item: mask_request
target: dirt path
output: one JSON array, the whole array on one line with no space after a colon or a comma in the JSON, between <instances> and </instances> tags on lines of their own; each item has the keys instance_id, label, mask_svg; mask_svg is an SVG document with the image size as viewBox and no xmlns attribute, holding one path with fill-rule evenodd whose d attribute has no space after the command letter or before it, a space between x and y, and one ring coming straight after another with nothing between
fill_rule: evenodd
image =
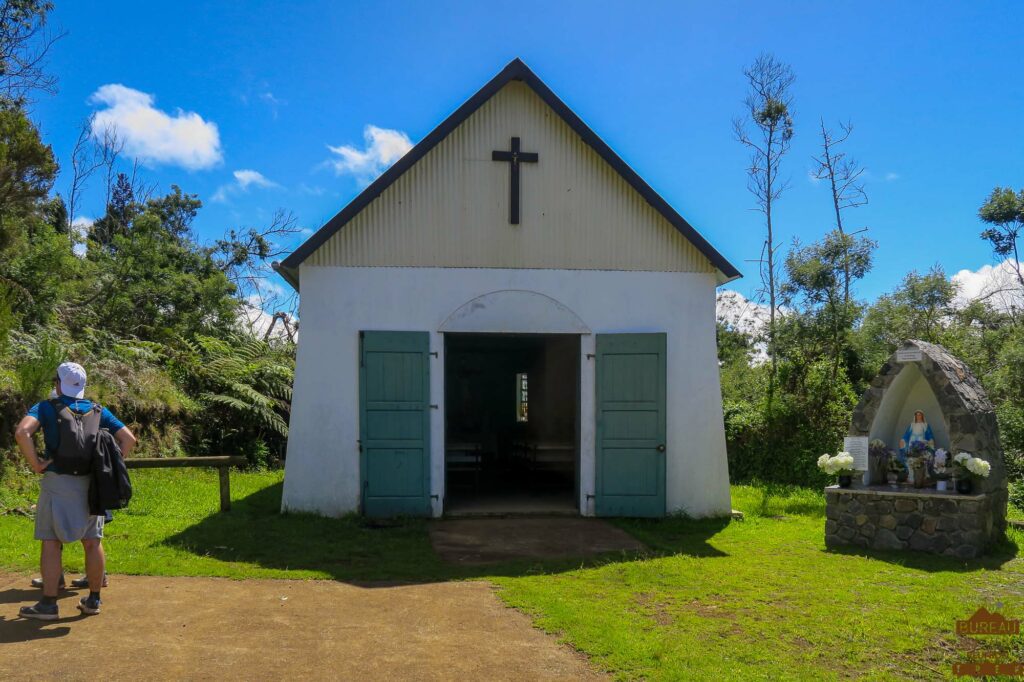
<instances>
[{"instance_id":1,"label":"dirt path","mask_svg":"<svg viewBox=\"0 0 1024 682\"><path fill-rule=\"evenodd\" d=\"M59 603L62 619L55 622L26 621L17 617L18 608L37 599L40 591L28 587L28 577L0 573L0 679L300 679L410 679L513 680L598 678L583 656L532 627L528 617L501 604L488 584L479 581L369 588L328 581L245 580L112 576L110 589L105 590L102 615L83 618L74 606L84 593L63 592Z\"/></svg>"}]
</instances>

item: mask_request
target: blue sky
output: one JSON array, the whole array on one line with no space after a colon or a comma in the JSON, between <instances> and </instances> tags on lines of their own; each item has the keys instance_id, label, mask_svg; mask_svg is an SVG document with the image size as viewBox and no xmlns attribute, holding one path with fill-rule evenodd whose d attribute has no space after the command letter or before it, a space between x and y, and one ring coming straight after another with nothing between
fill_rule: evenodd
<instances>
[{"instance_id":1,"label":"blue sky","mask_svg":"<svg viewBox=\"0 0 1024 682\"><path fill-rule=\"evenodd\" d=\"M741 112L746 85L740 70L762 51L771 51L795 70L795 138L785 168L792 187L778 204L777 227L784 241L816 239L832 226L827 190L808 179L820 116L831 125L850 119L856 128L847 149L867 167L870 204L847 217L849 225L866 227L879 244L874 271L858 290L864 298L893 289L909 269L941 264L949 274L992 263L991 251L979 238L978 207L995 185L1024 186L1024 51L1019 29L1024 23L1024 3L862 2L855 3L509 2L59 2L52 22L69 33L53 49L49 68L60 77L59 94L38 100L33 114L65 166L81 121L97 110L109 119L135 115L134 149L147 159L143 173L165 191L173 182L206 202L197 224L200 236L211 240L229 227L264 224L279 206L294 211L302 225L313 230L343 207L365 183L366 168L358 168L367 125L402 132L414 143L517 55L747 276L731 286L748 295L756 288L762 228L745 184L747 154L733 138L730 120ZM79 213L94 218L103 210L96 185ZM328 147L347 147L349 163Z\"/></svg>"}]
</instances>

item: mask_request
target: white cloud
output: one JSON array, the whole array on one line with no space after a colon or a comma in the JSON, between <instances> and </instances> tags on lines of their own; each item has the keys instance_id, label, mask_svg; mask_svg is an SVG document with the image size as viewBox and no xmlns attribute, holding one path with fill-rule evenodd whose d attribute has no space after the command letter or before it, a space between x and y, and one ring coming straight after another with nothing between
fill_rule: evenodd
<instances>
[{"instance_id":1,"label":"white cloud","mask_svg":"<svg viewBox=\"0 0 1024 682\"><path fill-rule=\"evenodd\" d=\"M326 192L325 188L318 186L311 186L301 182L297 189L303 194L311 196L323 196Z\"/></svg>"},{"instance_id":2,"label":"white cloud","mask_svg":"<svg viewBox=\"0 0 1024 682\"><path fill-rule=\"evenodd\" d=\"M199 114L178 109L172 115L156 108L154 96L119 84L108 84L100 87L90 98L90 103L107 107L96 112L92 124L92 134L97 138L107 130L114 130L125 143L125 152L149 164L177 165L192 170L209 168L218 164L223 159L218 129L215 123L204 120Z\"/></svg>"},{"instance_id":3,"label":"white cloud","mask_svg":"<svg viewBox=\"0 0 1024 682\"><path fill-rule=\"evenodd\" d=\"M85 257L87 250L87 245L85 241L92 226L96 220L83 216L78 216L72 222L71 228L74 232L75 242L72 249L75 255L81 258Z\"/></svg>"},{"instance_id":4,"label":"white cloud","mask_svg":"<svg viewBox=\"0 0 1024 682\"><path fill-rule=\"evenodd\" d=\"M289 295L282 285L268 279L266 279L259 284L263 295L263 300L275 301L284 298Z\"/></svg>"},{"instance_id":5,"label":"white cloud","mask_svg":"<svg viewBox=\"0 0 1024 682\"><path fill-rule=\"evenodd\" d=\"M276 97L273 93L268 90L264 92L259 95L259 99L263 101L272 106L278 106L285 103L284 101Z\"/></svg>"},{"instance_id":6,"label":"white cloud","mask_svg":"<svg viewBox=\"0 0 1024 682\"><path fill-rule=\"evenodd\" d=\"M885 182L891 182L899 179L902 177L898 173L892 172L887 172L884 177Z\"/></svg>"},{"instance_id":7,"label":"white cloud","mask_svg":"<svg viewBox=\"0 0 1024 682\"><path fill-rule=\"evenodd\" d=\"M818 177L814 170L809 169L807 172L807 178L810 184L815 185L815 186L821 183L822 179Z\"/></svg>"},{"instance_id":8,"label":"white cloud","mask_svg":"<svg viewBox=\"0 0 1024 682\"><path fill-rule=\"evenodd\" d=\"M1014 308L1018 310L1024 309L1024 291L1017 280L1012 258L995 265L985 265L974 271L966 269L961 270L952 276L951 280L960 286L955 304L961 307L974 300L981 299L996 310L1007 312Z\"/></svg>"},{"instance_id":9,"label":"white cloud","mask_svg":"<svg viewBox=\"0 0 1024 682\"><path fill-rule=\"evenodd\" d=\"M243 169L232 172L240 187L244 190L251 186L260 187L272 187L277 185L257 171L249 169Z\"/></svg>"},{"instance_id":10,"label":"white cloud","mask_svg":"<svg viewBox=\"0 0 1024 682\"><path fill-rule=\"evenodd\" d=\"M335 146L328 145L328 149L338 157L329 159L328 163L338 175L349 174L367 184L382 173L387 168L409 151L413 145L408 136L402 131L386 129L367 124L364 129L365 149L361 150L349 145Z\"/></svg>"},{"instance_id":11,"label":"white cloud","mask_svg":"<svg viewBox=\"0 0 1024 682\"><path fill-rule=\"evenodd\" d=\"M250 187L261 188L275 188L280 186L275 182L271 181L259 172L251 169L241 169L233 171L234 182L220 186L212 196L210 201L219 202L224 202L228 200L230 196L241 193L247 193Z\"/></svg>"},{"instance_id":12,"label":"white cloud","mask_svg":"<svg viewBox=\"0 0 1024 682\"><path fill-rule=\"evenodd\" d=\"M279 113L279 109L288 103L284 100L275 96L269 89L262 92L258 95L259 100L263 102L269 109L273 119L277 120Z\"/></svg>"}]
</instances>

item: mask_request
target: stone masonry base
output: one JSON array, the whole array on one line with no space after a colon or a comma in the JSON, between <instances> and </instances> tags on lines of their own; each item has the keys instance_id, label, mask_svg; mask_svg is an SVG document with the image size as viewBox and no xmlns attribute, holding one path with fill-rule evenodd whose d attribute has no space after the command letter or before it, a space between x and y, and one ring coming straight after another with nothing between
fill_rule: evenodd
<instances>
[{"instance_id":1,"label":"stone masonry base","mask_svg":"<svg viewBox=\"0 0 1024 682\"><path fill-rule=\"evenodd\" d=\"M828 547L849 545L875 549L908 550L927 552L966 559L981 556L993 540L993 517L990 495L960 495L953 492L923 491L893 491L887 487L843 488L832 486L825 489L826 501L825 541Z\"/></svg>"}]
</instances>

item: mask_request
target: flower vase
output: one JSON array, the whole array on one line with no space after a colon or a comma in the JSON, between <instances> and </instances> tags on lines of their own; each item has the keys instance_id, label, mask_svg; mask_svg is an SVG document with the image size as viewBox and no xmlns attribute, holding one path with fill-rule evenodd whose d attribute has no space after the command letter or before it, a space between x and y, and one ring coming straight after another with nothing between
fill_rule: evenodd
<instances>
[{"instance_id":1,"label":"flower vase","mask_svg":"<svg viewBox=\"0 0 1024 682\"><path fill-rule=\"evenodd\" d=\"M838 475L838 484L840 488L849 488L852 483L852 476L848 475Z\"/></svg>"},{"instance_id":2,"label":"flower vase","mask_svg":"<svg viewBox=\"0 0 1024 682\"><path fill-rule=\"evenodd\" d=\"M918 466L913 471L913 487L919 489L925 487L927 473L924 466Z\"/></svg>"},{"instance_id":3,"label":"flower vase","mask_svg":"<svg viewBox=\"0 0 1024 682\"><path fill-rule=\"evenodd\" d=\"M973 486L973 481L971 477L956 478L955 487L957 492L966 495L971 494Z\"/></svg>"},{"instance_id":4,"label":"flower vase","mask_svg":"<svg viewBox=\"0 0 1024 682\"><path fill-rule=\"evenodd\" d=\"M882 484L886 483L886 475L889 467L887 456L877 456L871 456L869 463L870 480L867 482L869 485Z\"/></svg>"},{"instance_id":5,"label":"flower vase","mask_svg":"<svg viewBox=\"0 0 1024 682\"><path fill-rule=\"evenodd\" d=\"M887 475L887 481L890 487L894 489L898 489L899 485L898 474L894 472L888 472Z\"/></svg>"}]
</instances>

